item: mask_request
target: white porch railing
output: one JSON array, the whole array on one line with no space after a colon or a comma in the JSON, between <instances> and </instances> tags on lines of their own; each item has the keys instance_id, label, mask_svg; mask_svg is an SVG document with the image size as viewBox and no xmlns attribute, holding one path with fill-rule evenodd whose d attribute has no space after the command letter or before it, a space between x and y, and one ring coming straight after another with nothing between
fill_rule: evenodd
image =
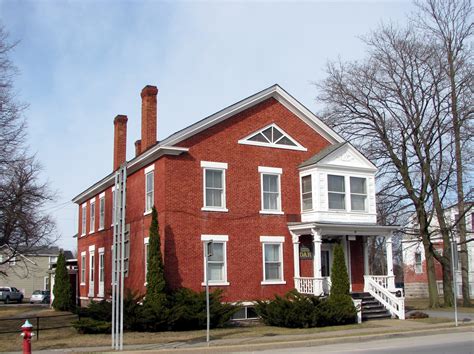
<instances>
[{"instance_id":1,"label":"white porch railing","mask_svg":"<svg viewBox=\"0 0 474 354\"><path fill-rule=\"evenodd\" d=\"M300 293L305 294L319 295L328 294L330 289L331 283L329 277L323 277L319 278L311 277L294 277L296 290Z\"/></svg>"},{"instance_id":2,"label":"white porch railing","mask_svg":"<svg viewBox=\"0 0 474 354\"><path fill-rule=\"evenodd\" d=\"M396 316L400 319L405 319L404 297L397 297L388 289L389 281L390 276L380 276L364 275L364 290L368 292L386 308L392 315Z\"/></svg>"}]
</instances>

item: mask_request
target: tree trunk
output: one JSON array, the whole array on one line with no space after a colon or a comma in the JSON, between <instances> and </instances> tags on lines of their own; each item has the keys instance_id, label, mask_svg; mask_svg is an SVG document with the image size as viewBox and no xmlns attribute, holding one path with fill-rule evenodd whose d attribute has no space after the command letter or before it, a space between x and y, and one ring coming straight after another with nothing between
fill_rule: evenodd
<instances>
[{"instance_id":1,"label":"tree trunk","mask_svg":"<svg viewBox=\"0 0 474 354\"><path fill-rule=\"evenodd\" d=\"M419 231L420 237L423 243L425 253L426 265L426 269L428 281L429 307L432 308L436 308L440 307L438 290L437 285L435 267L433 251L431 247L431 243L429 237L429 233L427 228L428 222L425 215L423 208L418 208L417 212L418 222L420 227Z\"/></svg>"},{"instance_id":2,"label":"tree trunk","mask_svg":"<svg viewBox=\"0 0 474 354\"><path fill-rule=\"evenodd\" d=\"M429 308L436 308L440 307L438 290L437 287L434 258L431 253L430 246L423 242L424 246L426 262L426 267L428 280Z\"/></svg>"}]
</instances>

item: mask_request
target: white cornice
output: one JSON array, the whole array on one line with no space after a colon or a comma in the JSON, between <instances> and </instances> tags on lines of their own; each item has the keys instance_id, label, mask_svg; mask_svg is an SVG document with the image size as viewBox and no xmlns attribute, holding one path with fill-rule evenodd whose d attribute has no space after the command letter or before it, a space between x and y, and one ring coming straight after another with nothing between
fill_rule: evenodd
<instances>
[{"instance_id":1,"label":"white cornice","mask_svg":"<svg viewBox=\"0 0 474 354\"><path fill-rule=\"evenodd\" d=\"M149 150L128 162L127 165L127 174L129 175L165 155L178 155L189 150L188 148L157 145L156 147ZM114 179L115 173L113 172L107 176L84 191L71 200L75 203L80 204L94 196L114 184Z\"/></svg>"}]
</instances>

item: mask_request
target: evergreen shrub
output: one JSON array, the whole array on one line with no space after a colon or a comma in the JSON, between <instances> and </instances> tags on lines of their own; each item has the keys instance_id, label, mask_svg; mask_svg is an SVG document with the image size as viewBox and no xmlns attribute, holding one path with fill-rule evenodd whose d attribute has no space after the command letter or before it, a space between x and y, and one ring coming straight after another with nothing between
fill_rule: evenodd
<instances>
[{"instance_id":1,"label":"evergreen shrub","mask_svg":"<svg viewBox=\"0 0 474 354\"><path fill-rule=\"evenodd\" d=\"M339 296L324 298L308 295L300 294L295 290L289 292L283 297L276 295L274 299L270 301L257 301L256 309L257 313L266 325L293 328L301 328L320 327L355 323L357 313L350 296Z\"/></svg>"}]
</instances>

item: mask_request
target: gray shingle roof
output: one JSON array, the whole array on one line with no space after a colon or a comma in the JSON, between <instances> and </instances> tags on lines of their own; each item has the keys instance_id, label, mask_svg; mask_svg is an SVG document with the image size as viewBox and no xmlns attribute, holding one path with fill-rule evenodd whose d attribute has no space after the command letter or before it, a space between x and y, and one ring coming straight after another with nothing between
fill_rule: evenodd
<instances>
[{"instance_id":1,"label":"gray shingle roof","mask_svg":"<svg viewBox=\"0 0 474 354\"><path fill-rule=\"evenodd\" d=\"M298 166L301 168L315 164L323 159L329 155L343 146L347 144L347 142L343 142L335 144L334 144L327 147L322 150Z\"/></svg>"}]
</instances>

